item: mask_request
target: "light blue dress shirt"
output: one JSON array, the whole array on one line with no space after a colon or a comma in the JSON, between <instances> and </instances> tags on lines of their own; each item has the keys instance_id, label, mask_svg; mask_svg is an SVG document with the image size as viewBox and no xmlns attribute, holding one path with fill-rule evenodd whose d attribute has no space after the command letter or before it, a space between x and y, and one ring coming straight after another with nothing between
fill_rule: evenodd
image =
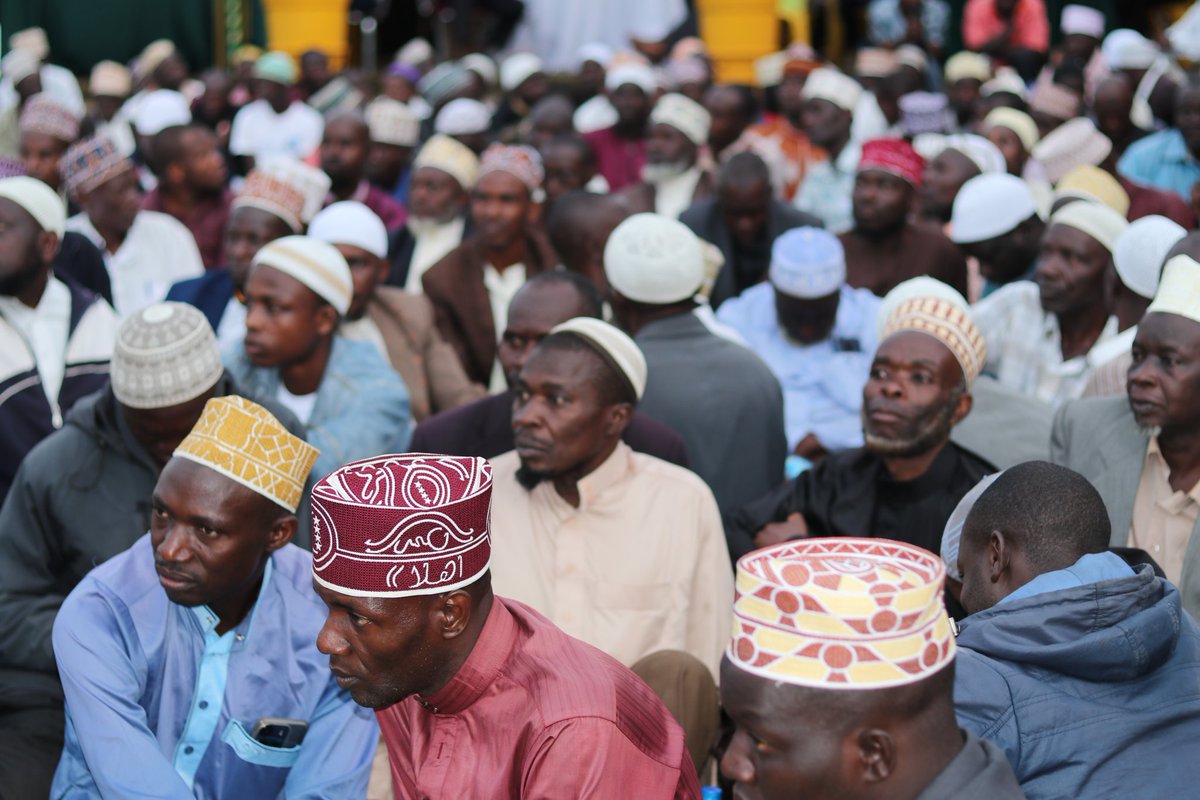
<instances>
[{"instance_id":1,"label":"light blue dress shirt","mask_svg":"<svg viewBox=\"0 0 1200 800\"><path fill-rule=\"evenodd\" d=\"M998 605L1045 593L1063 590L1100 582L1134 576L1134 570L1122 559L1111 551L1084 555L1071 566L1039 575L999 601Z\"/></svg>"},{"instance_id":2,"label":"light blue dress shirt","mask_svg":"<svg viewBox=\"0 0 1200 800\"><path fill-rule=\"evenodd\" d=\"M1200 178L1200 162L1189 151L1178 129L1168 129L1147 136L1129 145L1117 164L1118 172L1130 180L1164 190L1173 191L1190 204L1192 187Z\"/></svg>"},{"instance_id":3,"label":"light blue dress shirt","mask_svg":"<svg viewBox=\"0 0 1200 800\"><path fill-rule=\"evenodd\" d=\"M725 301L717 311L718 320L734 328L767 364L780 382L784 395L785 428L790 452L809 433L813 433L829 451L836 451L861 446L863 442L861 419L862 394L877 343L876 315L881 301L868 290L842 286L835 324L830 337L812 345L800 345L786 335L777 320L774 287L765 282L749 288L739 296Z\"/></svg>"},{"instance_id":4,"label":"light blue dress shirt","mask_svg":"<svg viewBox=\"0 0 1200 800\"><path fill-rule=\"evenodd\" d=\"M129 549L93 570L66 599L54 623L53 643L66 699L67 724L64 752L54 778L51 798L345 798L363 798L379 733L372 712L356 705L337 685L314 641L325 619L325 608L311 588L311 555L290 544L273 554L252 612L235 628L218 637L216 615L207 607L188 608L170 602L158 581L148 534ZM259 743L250 736L256 722L263 717L299 718L310 725L301 745L282 749Z\"/></svg>"}]
</instances>

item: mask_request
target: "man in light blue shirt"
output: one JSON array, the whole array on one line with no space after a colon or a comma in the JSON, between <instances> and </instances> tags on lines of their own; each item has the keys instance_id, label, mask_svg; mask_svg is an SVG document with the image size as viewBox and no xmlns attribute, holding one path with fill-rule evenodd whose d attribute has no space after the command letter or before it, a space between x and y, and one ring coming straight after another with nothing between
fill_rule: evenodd
<instances>
[{"instance_id":1,"label":"man in light blue shirt","mask_svg":"<svg viewBox=\"0 0 1200 800\"><path fill-rule=\"evenodd\" d=\"M1175 128L1160 131L1131 144L1117 163L1117 171L1129 180L1174 192L1190 203L1192 198L1192 188L1200 179L1200 160L1196 157L1200 150L1200 83L1190 82L1176 92Z\"/></svg>"},{"instance_id":2,"label":"man in light blue shirt","mask_svg":"<svg viewBox=\"0 0 1200 800\"><path fill-rule=\"evenodd\" d=\"M373 718L338 687L314 642L324 620L323 606L311 588L311 556L290 543L298 524L294 513L317 451L285 430L264 408L237 396L210 399L199 421L163 469L152 496L151 530L128 550L93 570L65 600L54 625L53 644L66 700L66 744L51 789L51 798L351 798L364 796L378 732Z\"/></svg>"},{"instance_id":3,"label":"man in light blue shirt","mask_svg":"<svg viewBox=\"0 0 1200 800\"><path fill-rule=\"evenodd\" d=\"M847 287L844 251L838 237L824 230L806 227L789 230L776 239L772 249L768 283L761 283L726 301L717 312L718 320L734 328L773 371L783 388L785 420L789 451L810 459L826 453L863 445L861 416L862 388L866 383L877 340L876 316L881 301L870 290Z\"/></svg>"}]
</instances>

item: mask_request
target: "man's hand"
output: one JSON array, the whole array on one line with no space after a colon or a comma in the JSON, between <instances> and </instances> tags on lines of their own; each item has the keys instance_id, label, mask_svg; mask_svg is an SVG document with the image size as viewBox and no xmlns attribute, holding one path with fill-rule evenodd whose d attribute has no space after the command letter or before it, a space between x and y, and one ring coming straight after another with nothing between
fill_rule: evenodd
<instances>
[{"instance_id":1,"label":"man's hand","mask_svg":"<svg viewBox=\"0 0 1200 800\"><path fill-rule=\"evenodd\" d=\"M809 537L807 524L802 514L798 512L792 512L785 521L766 524L755 536L754 541L756 547L761 548L793 539Z\"/></svg>"},{"instance_id":2,"label":"man's hand","mask_svg":"<svg viewBox=\"0 0 1200 800\"><path fill-rule=\"evenodd\" d=\"M793 452L794 454L805 458L814 463L828 455L828 451L813 433L809 433L801 440L797 444Z\"/></svg>"}]
</instances>

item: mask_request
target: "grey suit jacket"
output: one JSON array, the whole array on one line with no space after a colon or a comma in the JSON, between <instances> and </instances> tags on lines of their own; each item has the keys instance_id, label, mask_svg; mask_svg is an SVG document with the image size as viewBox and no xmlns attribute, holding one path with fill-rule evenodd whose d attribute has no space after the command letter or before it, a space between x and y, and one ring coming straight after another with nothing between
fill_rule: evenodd
<instances>
[{"instance_id":1,"label":"grey suit jacket","mask_svg":"<svg viewBox=\"0 0 1200 800\"><path fill-rule=\"evenodd\" d=\"M1067 403L1056 414L1051 435L1051 460L1081 473L1096 487L1107 507L1112 527L1111 546L1127 546L1134 505L1149 442L1149 435L1138 427L1128 404L1127 396L1123 395L1112 397L1088 398ZM1200 520L1193 529L1185 555L1179 588L1187 611L1200 619Z\"/></svg>"}]
</instances>

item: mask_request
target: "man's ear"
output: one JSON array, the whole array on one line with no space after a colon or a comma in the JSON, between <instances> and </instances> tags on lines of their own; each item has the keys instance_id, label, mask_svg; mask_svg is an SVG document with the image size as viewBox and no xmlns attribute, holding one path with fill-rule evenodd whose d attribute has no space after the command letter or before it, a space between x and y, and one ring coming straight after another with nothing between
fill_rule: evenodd
<instances>
[{"instance_id":1,"label":"man's ear","mask_svg":"<svg viewBox=\"0 0 1200 800\"><path fill-rule=\"evenodd\" d=\"M883 783L894 773L896 766L896 746L891 734L884 730L871 728L860 731L857 736L857 746L861 771L860 778L863 784L870 785Z\"/></svg>"},{"instance_id":2,"label":"man's ear","mask_svg":"<svg viewBox=\"0 0 1200 800\"><path fill-rule=\"evenodd\" d=\"M437 626L443 639L454 639L463 633L469 625L474 609L474 603L469 593L463 590L458 590L445 595L434 607Z\"/></svg>"},{"instance_id":3,"label":"man's ear","mask_svg":"<svg viewBox=\"0 0 1200 800\"><path fill-rule=\"evenodd\" d=\"M183 183L185 179L185 170L183 164L179 163L172 163L165 166L163 170L163 175L164 181L172 185L178 185Z\"/></svg>"},{"instance_id":4,"label":"man's ear","mask_svg":"<svg viewBox=\"0 0 1200 800\"><path fill-rule=\"evenodd\" d=\"M58 251L60 243L60 239L57 233L47 231L43 231L40 235L38 241L38 248L42 263L46 265L50 265Z\"/></svg>"},{"instance_id":5,"label":"man's ear","mask_svg":"<svg viewBox=\"0 0 1200 800\"><path fill-rule=\"evenodd\" d=\"M634 409L632 405L628 403L619 403L610 407L606 428L606 433L610 434L622 435L631 420Z\"/></svg>"},{"instance_id":6,"label":"man's ear","mask_svg":"<svg viewBox=\"0 0 1200 800\"><path fill-rule=\"evenodd\" d=\"M973 407L973 397L968 390L961 394L956 404L952 418L952 424L956 425L968 416Z\"/></svg>"},{"instance_id":7,"label":"man's ear","mask_svg":"<svg viewBox=\"0 0 1200 800\"><path fill-rule=\"evenodd\" d=\"M316 328L319 335L326 336L332 335L337 328L339 320L339 315L336 309L329 303L322 301L316 311L315 317L316 323Z\"/></svg>"},{"instance_id":8,"label":"man's ear","mask_svg":"<svg viewBox=\"0 0 1200 800\"><path fill-rule=\"evenodd\" d=\"M283 547L293 539L298 529L298 521L295 515L288 514L278 518L269 530L267 540L267 553L273 552Z\"/></svg>"},{"instance_id":9,"label":"man's ear","mask_svg":"<svg viewBox=\"0 0 1200 800\"><path fill-rule=\"evenodd\" d=\"M1011 568L1012 550L1003 532L994 530L989 533L986 551L987 567L987 575L990 583L999 583L1005 579Z\"/></svg>"}]
</instances>

